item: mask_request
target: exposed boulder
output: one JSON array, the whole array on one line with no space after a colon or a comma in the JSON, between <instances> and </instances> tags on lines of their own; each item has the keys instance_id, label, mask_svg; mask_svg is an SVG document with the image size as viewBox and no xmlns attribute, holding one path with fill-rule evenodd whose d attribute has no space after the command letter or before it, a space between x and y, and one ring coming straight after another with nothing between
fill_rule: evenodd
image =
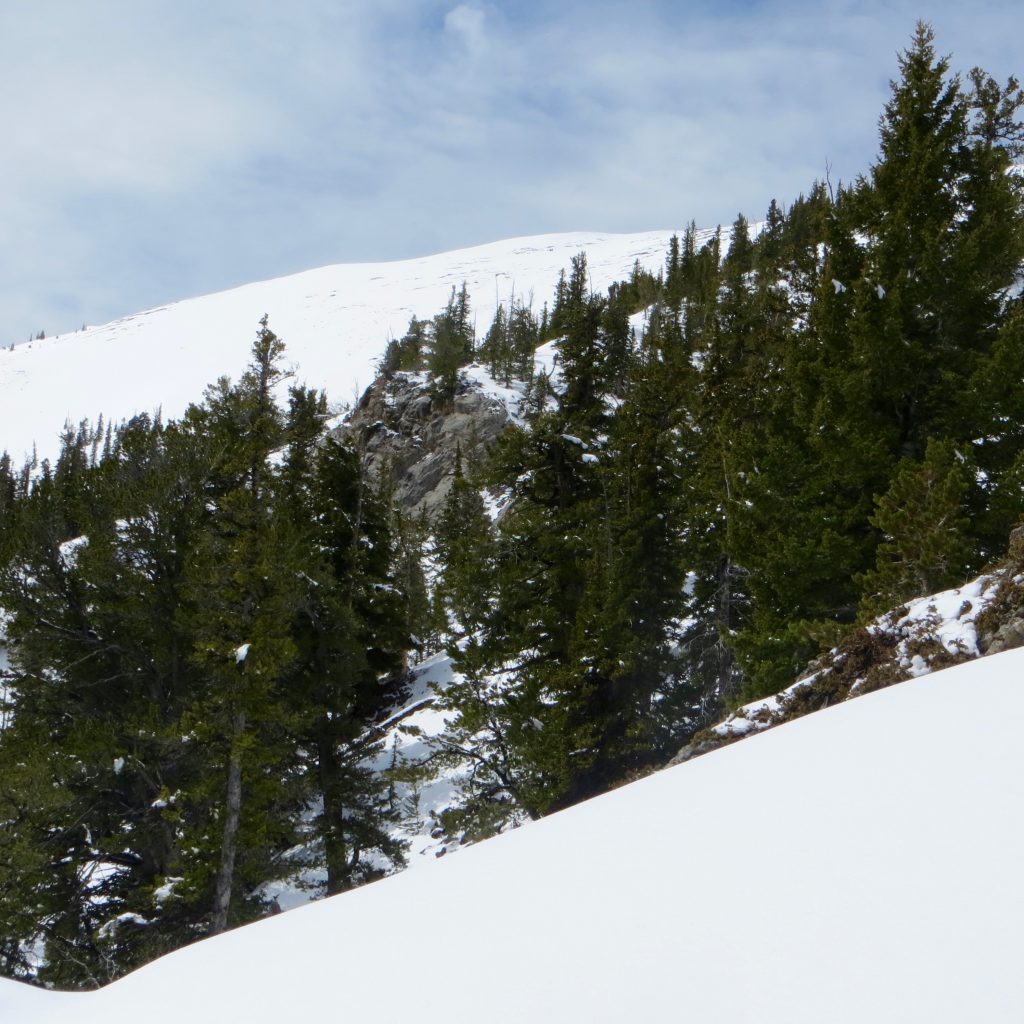
<instances>
[{"instance_id":1,"label":"exposed boulder","mask_svg":"<svg viewBox=\"0 0 1024 1024\"><path fill-rule=\"evenodd\" d=\"M998 572L998 585L992 598L985 610L978 618L978 643L983 654L993 654L1024 646L1024 527L1017 527L1011 534L1008 554L1005 562Z\"/></svg>"}]
</instances>

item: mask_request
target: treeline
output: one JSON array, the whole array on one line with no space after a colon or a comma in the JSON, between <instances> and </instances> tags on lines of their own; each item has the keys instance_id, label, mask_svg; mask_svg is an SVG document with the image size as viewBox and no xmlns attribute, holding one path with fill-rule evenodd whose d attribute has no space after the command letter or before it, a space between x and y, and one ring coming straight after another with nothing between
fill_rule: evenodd
<instances>
[{"instance_id":1,"label":"treeline","mask_svg":"<svg viewBox=\"0 0 1024 1024\"><path fill-rule=\"evenodd\" d=\"M111 432L68 431L55 466L15 475L7 462L0 477L0 595L12 663L0 749L0 961L4 974L72 988L105 982L169 949L268 912L267 883L306 878L328 893L341 891L402 864L404 851L387 827L394 816L386 776L367 767L377 748L373 723L393 703L409 640L408 581L419 573L419 552L405 547L387 497L364 477L357 451L325 434L325 396L302 387L290 387L287 408L278 406L282 345L264 321L253 347L251 364L236 384L221 379L180 421L165 424L142 416Z\"/></svg>"},{"instance_id":2,"label":"treeline","mask_svg":"<svg viewBox=\"0 0 1024 1024\"><path fill-rule=\"evenodd\" d=\"M242 380L218 383L175 424L139 418L117 430L69 432L53 469L0 465L0 606L6 613L12 663L0 757L0 970L74 986L104 980L173 946L265 912L267 883L319 870L333 893L400 864L387 776L369 771L375 723L393 702L406 650L446 643L460 672L442 699L453 719L435 758L463 766L464 790L442 825L471 839L586 798L658 765L727 704L776 691L855 623L908 599L958 582L999 554L1024 511L1024 317L1019 284L1024 251L1024 181L1013 165L1022 150L1024 93L977 70L962 81L934 51L931 30L920 25L881 119L881 151L869 174L846 186L815 185L787 208L773 202L756 233L743 217L702 244L694 227L672 240L660 275L643 270L596 296L581 254L558 282L550 308L511 301L477 342L464 286L432 320L418 320L384 352L383 374L424 373L442 410L454 397L461 369L473 359L530 394L528 426L508 428L484 465L459 465L423 562L423 533L364 472L357 451L324 433L324 396L300 387L278 408L280 343L264 321ZM553 340L559 357L554 375L534 373L534 350ZM502 494L504 513L493 523L482 489ZM642 336L629 326L643 312Z\"/></svg>"}]
</instances>

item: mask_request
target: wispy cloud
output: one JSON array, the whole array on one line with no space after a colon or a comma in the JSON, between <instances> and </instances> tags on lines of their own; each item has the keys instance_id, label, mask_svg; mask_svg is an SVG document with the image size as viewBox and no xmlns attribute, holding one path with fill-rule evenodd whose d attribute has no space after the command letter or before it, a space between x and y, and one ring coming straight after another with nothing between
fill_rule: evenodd
<instances>
[{"instance_id":1,"label":"wispy cloud","mask_svg":"<svg viewBox=\"0 0 1024 1024\"><path fill-rule=\"evenodd\" d=\"M446 14L444 20L445 31L459 40L464 47L473 55L480 55L488 49L488 39L485 24L486 15L483 9L469 4L460 4Z\"/></svg>"},{"instance_id":2,"label":"wispy cloud","mask_svg":"<svg viewBox=\"0 0 1024 1024\"><path fill-rule=\"evenodd\" d=\"M519 234L578 228L625 230L728 221L740 210L757 218L773 196L788 201L830 167L844 179L866 169L874 153L877 117L919 9L907 0L711 3L502 0L307 0L292 11L270 0L144 4L121 0L86 6L71 0L37 0L0 9L0 107L7 157L0 165L6 213L0 220L0 341L21 340L29 331L66 329L172 299L339 260L397 258ZM1023 17L1016 3L990 2L967 8L947 0L929 5L939 41L961 67L982 64L1001 77L1014 71Z\"/></svg>"}]
</instances>

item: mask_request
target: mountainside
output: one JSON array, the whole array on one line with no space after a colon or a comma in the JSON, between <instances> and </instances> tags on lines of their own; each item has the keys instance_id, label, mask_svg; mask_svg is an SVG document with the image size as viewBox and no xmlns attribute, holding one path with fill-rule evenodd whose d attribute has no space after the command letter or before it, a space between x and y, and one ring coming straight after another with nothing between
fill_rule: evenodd
<instances>
[{"instance_id":1,"label":"mountainside","mask_svg":"<svg viewBox=\"0 0 1024 1024\"><path fill-rule=\"evenodd\" d=\"M510 296L533 304L536 312L549 300L559 274L579 251L586 251L593 287L599 291L628 276L635 262L655 273L661 268L671 230L624 235L579 232L521 238L404 262L332 266L163 306L81 331L0 349L0 451L7 450L18 466L37 444L40 458L57 454L59 434L66 420L76 427L83 418L119 421L139 412L162 410L165 417L177 417L220 375L236 376L245 364L260 317L268 313L271 326L285 342L298 379L325 390L333 403L352 403L371 382L389 337L401 337L412 316L427 318L443 307L453 287L467 285L479 334L491 323L498 301L508 303Z\"/></svg>"},{"instance_id":2,"label":"mountainside","mask_svg":"<svg viewBox=\"0 0 1024 1024\"><path fill-rule=\"evenodd\" d=\"M629 786L433 865L176 952L95 994L60 995L0 981L0 1012L19 1024L77 1024L137 1020L158 1024L234 1019L269 1024L304 1014L385 1021L445 1021L458 1017L491 1022L672 1020L690 1016L727 1023L810 1024L874 1021L913 1024L1017 1021L1024 994L1019 873L1024 834L1016 808L1022 799L1024 706L1020 691L1024 652L1011 652L941 672L827 711Z\"/></svg>"},{"instance_id":3,"label":"mountainside","mask_svg":"<svg viewBox=\"0 0 1024 1024\"><path fill-rule=\"evenodd\" d=\"M1024 182L1012 168L1024 149L1024 90L981 73L957 76L919 23L881 118L879 159L847 188L817 182L786 206L773 199L759 228L740 213L729 231L643 236L520 240L393 266L333 268L165 308L102 330L0 354L7 378L25 383L8 425L30 437L78 385L104 406L105 426L67 426L56 458L24 466L0 456L0 683L0 974L55 989L102 987L179 947L373 881L586 802L664 767L816 711L1024 641ZM847 863L846 784L833 793L829 750L814 745L793 773L814 773L801 824L767 825L789 782L707 795L687 790L676 799L684 856L636 822L587 888L595 904L625 905L639 870L672 861L679 876L654 878L708 929L703 884L739 885L754 916L773 905L761 887L799 885L759 847L802 832L800 869L814 879ZM924 711L897 729L910 759L941 777ZM319 389L343 393L375 353L376 378L344 418ZM886 894L906 880L853 843L852 858ZM891 725L845 710L865 727L859 748L871 752ZM738 967L711 933L707 950L723 985ZM819 816L843 820L827 855L813 845ZM250 316L259 323L245 365L232 347ZM779 961L764 952L754 972L762 992ZM881 760L890 781L901 773L895 747ZM936 719L946 751L965 742ZM727 855L703 831L734 836ZM701 859L714 854L729 868L720 878ZM560 921L563 957L577 937ZM506 956L507 986L524 971ZM744 887L745 867L767 879ZM747 763L725 751L713 763Z\"/></svg>"}]
</instances>

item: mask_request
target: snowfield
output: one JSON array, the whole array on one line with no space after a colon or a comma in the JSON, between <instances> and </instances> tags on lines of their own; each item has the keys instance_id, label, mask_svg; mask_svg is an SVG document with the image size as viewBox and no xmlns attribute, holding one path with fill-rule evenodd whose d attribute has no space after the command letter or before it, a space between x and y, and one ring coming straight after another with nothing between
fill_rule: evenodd
<instances>
[{"instance_id":1,"label":"snowfield","mask_svg":"<svg viewBox=\"0 0 1024 1024\"><path fill-rule=\"evenodd\" d=\"M795 721L426 866L183 949L94 994L55 994L0 982L0 1019L21 1024L192 1024L228 1020L275 1024L312 1013L329 1020L396 1022L634 1022L690 1020L782 1024L1018 1022L1024 1001L1021 865L1024 861L1023 649L938 672Z\"/></svg>"},{"instance_id":2,"label":"snowfield","mask_svg":"<svg viewBox=\"0 0 1024 1024\"><path fill-rule=\"evenodd\" d=\"M40 458L58 454L60 432L66 420L76 427L83 418L120 421L138 413L161 409L165 418L179 417L190 402L201 400L204 388L226 374L236 380L248 361L261 316L268 314L271 328L284 340L298 380L325 390L333 403L350 403L370 384L389 337L403 336L413 315L426 320L444 309L452 288L467 284L478 337L485 335L500 300L507 304L511 295L528 302L532 295L535 312L552 299L558 275L578 252L586 251L593 289L600 291L629 276L635 262L656 273L663 265L673 230L633 234L570 233L514 239L415 260L386 263L336 265L164 306L100 326L8 348L0 346L0 451L7 450L18 468L37 444ZM713 233L700 232L696 242L701 246Z\"/></svg>"}]
</instances>

